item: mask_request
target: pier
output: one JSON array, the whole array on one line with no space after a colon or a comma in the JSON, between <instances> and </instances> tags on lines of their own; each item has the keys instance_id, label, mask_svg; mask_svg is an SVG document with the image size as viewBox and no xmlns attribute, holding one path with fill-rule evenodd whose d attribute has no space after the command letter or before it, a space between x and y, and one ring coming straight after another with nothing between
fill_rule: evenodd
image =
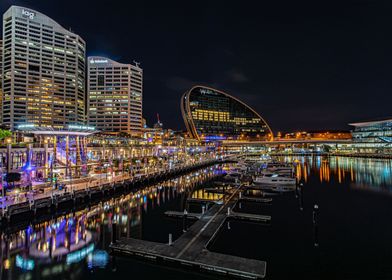
<instances>
[{"instance_id":1,"label":"pier","mask_svg":"<svg viewBox=\"0 0 392 280\"><path fill-rule=\"evenodd\" d=\"M228 218L260 222L270 222L271 216L265 216L233 212L232 210L238 201L238 195L241 190L241 186L239 186L225 199L225 203L221 205L217 204L213 205L209 210L199 216L195 215L199 218L186 232L173 242L169 239L169 243L165 244L129 238L114 239L114 242L110 246L113 255L118 255L131 256L168 265L179 266L189 269L217 274L249 279L257 279L264 278L266 274L266 262L258 260L243 258L235 256L219 254L208 250L208 246L214 239ZM182 212L169 212L171 215L179 218L184 216Z\"/></svg>"}]
</instances>

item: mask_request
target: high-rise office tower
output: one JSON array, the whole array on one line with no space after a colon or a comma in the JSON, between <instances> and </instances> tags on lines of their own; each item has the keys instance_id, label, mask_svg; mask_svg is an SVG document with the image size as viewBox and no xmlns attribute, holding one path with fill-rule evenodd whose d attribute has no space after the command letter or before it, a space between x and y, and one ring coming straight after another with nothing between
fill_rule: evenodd
<instances>
[{"instance_id":1,"label":"high-rise office tower","mask_svg":"<svg viewBox=\"0 0 392 280\"><path fill-rule=\"evenodd\" d=\"M12 130L25 123L46 127L51 127L59 129L64 128L71 124L83 124L85 120L85 53L86 45L83 39L76 34L65 29L53 20L46 16L36 11L22 7L12 6L3 14L3 103L2 112L3 124L9 126Z\"/></svg>"},{"instance_id":2,"label":"high-rise office tower","mask_svg":"<svg viewBox=\"0 0 392 280\"><path fill-rule=\"evenodd\" d=\"M142 86L143 70L137 65L125 64L119 63L104 57L88 57L88 124L95 127L99 130L107 132L125 132L134 135L140 135L142 126L142 100L143 84Z\"/></svg>"},{"instance_id":3,"label":"high-rise office tower","mask_svg":"<svg viewBox=\"0 0 392 280\"><path fill-rule=\"evenodd\" d=\"M2 61L3 47L3 43L1 39L0 42L0 125L2 125L2 112L1 114L2 108L2 102L3 98L2 87L2 76L3 70L2 65L3 65Z\"/></svg>"}]
</instances>

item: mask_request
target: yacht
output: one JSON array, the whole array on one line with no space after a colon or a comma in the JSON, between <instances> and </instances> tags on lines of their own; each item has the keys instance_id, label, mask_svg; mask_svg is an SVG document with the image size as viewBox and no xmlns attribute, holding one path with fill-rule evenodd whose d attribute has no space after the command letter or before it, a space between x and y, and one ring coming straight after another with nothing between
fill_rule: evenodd
<instances>
[{"instance_id":1,"label":"yacht","mask_svg":"<svg viewBox=\"0 0 392 280\"><path fill-rule=\"evenodd\" d=\"M266 170L272 173L281 174L290 175L291 177L294 173L294 169L291 167L270 167L266 169Z\"/></svg>"},{"instance_id":2,"label":"yacht","mask_svg":"<svg viewBox=\"0 0 392 280\"><path fill-rule=\"evenodd\" d=\"M296 179L294 178L285 177L281 175L273 173L271 174L266 174L263 176L257 176L253 182L256 184L279 185L295 185L296 183Z\"/></svg>"}]
</instances>

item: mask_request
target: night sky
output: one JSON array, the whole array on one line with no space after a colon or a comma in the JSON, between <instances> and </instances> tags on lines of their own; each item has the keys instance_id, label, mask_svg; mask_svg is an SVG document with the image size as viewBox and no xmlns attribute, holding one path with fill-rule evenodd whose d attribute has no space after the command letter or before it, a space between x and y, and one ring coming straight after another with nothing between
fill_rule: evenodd
<instances>
[{"instance_id":1,"label":"night sky","mask_svg":"<svg viewBox=\"0 0 392 280\"><path fill-rule=\"evenodd\" d=\"M22 1L0 0L0 11L1 15L13 4L27 7L43 13L81 36L87 42L87 55L102 55L123 63L138 61L144 70L144 91L143 112L149 126L156 122L156 112L166 127L180 129L184 127L180 112L179 100L182 94L193 85L200 84L217 88L237 97L254 107L267 121L274 132L283 131L329 129L349 129L349 122L391 117L392 87L392 1L240 1L231 4L227 1L126 1L46 0Z\"/></svg>"}]
</instances>

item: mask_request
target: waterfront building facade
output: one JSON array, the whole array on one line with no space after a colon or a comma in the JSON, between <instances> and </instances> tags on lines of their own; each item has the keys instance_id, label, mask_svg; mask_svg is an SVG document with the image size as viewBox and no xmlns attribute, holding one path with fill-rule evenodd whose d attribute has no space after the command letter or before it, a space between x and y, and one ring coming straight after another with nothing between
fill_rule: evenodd
<instances>
[{"instance_id":1,"label":"waterfront building facade","mask_svg":"<svg viewBox=\"0 0 392 280\"><path fill-rule=\"evenodd\" d=\"M264 119L253 109L238 99L222 91L203 86L195 86L185 93L181 99L181 109L184 121L189 135L194 138L205 141L215 140L235 139L233 140L250 139L267 140L272 139L272 131Z\"/></svg>"},{"instance_id":2,"label":"waterfront building facade","mask_svg":"<svg viewBox=\"0 0 392 280\"><path fill-rule=\"evenodd\" d=\"M50 18L39 12L22 7L12 6L3 14L3 69L2 88L3 92L2 113L2 123L14 131L20 124L32 124L37 126L61 129L70 125L81 124L85 123L85 59L86 45L84 41L79 35L67 30Z\"/></svg>"},{"instance_id":3,"label":"waterfront building facade","mask_svg":"<svg viewBox=\"0 0 392 280\"><path fill-rule=\"evenodd\" d=\"M138 65L122 64L104 57L88 57L88 124L95 127L99 130L105 132L124 132L133 135L141 135L142 131L142 119L143 71Z\"/></svg>"},{"instance_id":4,"label":"waterfront building facade","mask_svg":"<svg viewBox=\"0 0 392 280\"><path fill-rule=\"evenodd\" d=\"M359 153L367 153L388 154L392 154L392 119L386 119L386 120L351 123L349 124L354 127L352 134L353 141L354 147Z\"/></svg>"}]
</instances>

